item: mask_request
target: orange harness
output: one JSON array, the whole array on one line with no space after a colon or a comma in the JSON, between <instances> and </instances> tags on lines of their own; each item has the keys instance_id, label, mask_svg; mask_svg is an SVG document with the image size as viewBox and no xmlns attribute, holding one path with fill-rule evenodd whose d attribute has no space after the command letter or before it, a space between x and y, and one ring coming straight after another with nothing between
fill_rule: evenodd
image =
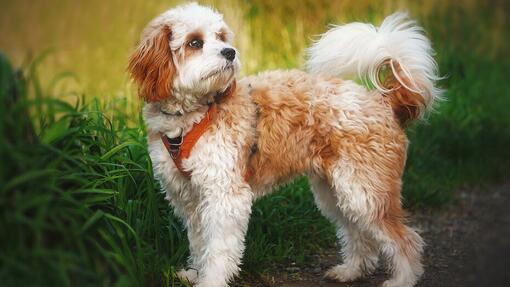
<instances>
[{"instance_id":1,"label":"orange harness","mask_svg":"<svg viewBox=\"0 0 510 287\"><path fill-rule=\"evenodd\" d=\"M182 162L183 159L187 159L190 155L193 148L199 139L205 132L215 118L217 111L217 104L213 103L202 120L198 123L195 123L190 131L186 135L173 138L168 138L165 134L161 133L161 139L163 143L181 174L188 179L191 178L191 172L183 169ZM218 95L222 99L231 96L236 88L236 82L234 81L226 91Z\"/></svg>"},{"instance_id":2,"label":"orange harness","mask_svg":"<svg viewBox=\"0 0 510 287\"><path fill-rule=\"evenodd\" d=\"M168 138L165 134L161 134L161 138L164 145L169 153L175 164L175 165L182 175L188 178L192 177L189 171L184 170L182 166L182 160L187 159L190 155L192 150L196 143L210 125L213 117L214 117L217 111L216 104L212 104L203 119L198 123L194 124L191 130L183 137L182 135L176 138Z\"/></svg>"}]
</instances>

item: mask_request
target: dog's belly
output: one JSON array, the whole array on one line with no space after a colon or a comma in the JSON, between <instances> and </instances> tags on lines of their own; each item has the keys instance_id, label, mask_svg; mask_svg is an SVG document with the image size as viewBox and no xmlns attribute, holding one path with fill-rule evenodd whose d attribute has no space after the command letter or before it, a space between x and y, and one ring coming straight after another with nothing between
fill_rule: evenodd
<instances>
[{"instance_id":1,"label":"dog's belly","mask_svg":"<svg viewBox=\"0 0 510 287\"><path fill-rule=\"evenodd\" d=\"M406 138L389 105L381 95L367 90L354 82L331 78L323 78L295 70L293 71L275 71L243 79L242 84L249 84L251 97L258 107L258 115L256 127L257 141L256 151L249 158L249 165L252 175L250 183L255 191L268 192L272 186L287 182L299 174L317 174L322 177L329 177L328 171L343 157L360 158L394 151L388 151L388 146L400 146L405 154Z\"/></svg>"}]
</instances>

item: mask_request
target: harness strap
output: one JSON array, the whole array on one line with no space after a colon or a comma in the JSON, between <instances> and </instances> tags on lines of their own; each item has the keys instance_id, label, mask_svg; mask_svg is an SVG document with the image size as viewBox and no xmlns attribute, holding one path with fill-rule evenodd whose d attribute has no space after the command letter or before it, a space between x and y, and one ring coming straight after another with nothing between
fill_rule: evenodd
<instances>
[{"instance_id":1,"label":"harness strap","mask_svg":"<svg viewBox=\"0 0 510 287\"><path fill-rule=\"evenodd\" d=\"M189 157L193 148L199 139L205 132L213 120L217 112L217 104L213 103L202 120L198 123L195 123L190 131L185 135L181 135L174 138L169 138L162 132L160 136L163 143L181 174L188 179L191 177L191 171L184 170L182 164L182 160ZM232 84L222 93L219 93L216 97L217 103L223 99L232 95L236 88L236 81L234 80Z\"/></svg>"},{"instance_id":2,"label":"harness strap","mask_svg":"<svg viewBox=\"0 0 510 287\"><path fill-rule=\"evenodd\" d=\"M217 111L217 107L216 104L212 104L203 119L198 123L194 124L192 128L184 137L181 135L175 138L170 138L162 133L161 138L164 145L171 156L177 168L185 177L190 178L191 175L189 171L184 170L182 166L182 160L187 159L190 155L192 150L196 143L206 130L209 126L211 122Z\"/></svg>"}]
</instances>

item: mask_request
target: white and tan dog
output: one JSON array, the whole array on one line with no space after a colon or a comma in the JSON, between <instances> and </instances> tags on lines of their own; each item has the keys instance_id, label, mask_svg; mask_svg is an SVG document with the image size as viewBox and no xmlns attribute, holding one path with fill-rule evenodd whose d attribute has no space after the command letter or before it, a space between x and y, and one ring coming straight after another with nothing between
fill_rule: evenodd
<instances>
[{"instance_id":1,"label":"white and tan dog","mask_svg":"<svg viewBox=\"0 0 510 287\"><path fill-rule=\"evenodd\" d=\"M403 224L403 213L401 205L401 179L405 164L407 141L403 128L411 121L422 116L439 96L440 90L436 88L437 70L430 43L419 28L403 14L390 15L378 28L368 24L355 23L334 27L310 48L306 72L296 70L267 72L235 81L240 64L237 50L231 44L233 35L220 14L212 9L194 4L188 4L167 11L150 22L142 34L140 44L130 59L129 70L145 102L144 115L148 131L149 151L155 173L176 213L185 223L190 244L189 268L178 273L196 286L225 286L239 272L251 207L254 200L270 191L272 187L304 174L309 176L316 202L321 211L337 228L342 245L343 264L332 267L326 277L343 282L356 280L374 271L381 253L388 260L392 276L383 286L414 286L423 271L421 260L423 241L415 231ZM369 79L375 86L374 91L340 77L354 74Z\"/></svg>"}]
</instances>

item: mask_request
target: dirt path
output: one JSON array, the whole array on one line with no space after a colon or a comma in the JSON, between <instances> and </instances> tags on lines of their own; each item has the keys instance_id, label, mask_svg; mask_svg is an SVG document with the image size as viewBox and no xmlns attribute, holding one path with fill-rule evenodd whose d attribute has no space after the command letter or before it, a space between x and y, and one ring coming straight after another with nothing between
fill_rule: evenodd
<instances>
[{"instance_id":1,"label":"dirt path","mask_svg":"<svg viewBox=\"0 0 510 287\"><path fill-rule=\"evenodd\" d=\"M424 257L426 269L424 275L417 286L421 287L462 286L489 286L493 287L510 286L510 251L510 182L489 189L485 188L460 191L457 202L447 207L437 210L417 211L412 214L410 218L411 225L419 229L427 244ZM259 279L252 279L239 285L256 287L263 286L306 287L316 286L331 287L354 287L379 286L388 276L382 268L372 276L362 281L346 284L331 282L321 279L324 272L331 266L339 263L338 255L334 249L319 255L312 256L308 264L303 266L281 266L273 273L261 275Z\"/></svg>"}]
</instances>

